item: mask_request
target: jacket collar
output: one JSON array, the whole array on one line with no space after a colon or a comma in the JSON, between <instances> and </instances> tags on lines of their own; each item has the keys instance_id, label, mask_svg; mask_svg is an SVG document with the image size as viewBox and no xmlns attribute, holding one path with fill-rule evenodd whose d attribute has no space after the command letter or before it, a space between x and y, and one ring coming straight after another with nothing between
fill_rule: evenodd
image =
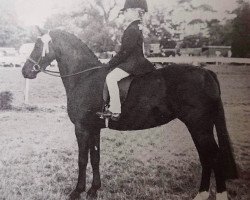
<instances>
[{"instance_id":1,"label":"jacket collar","mask_svg":"<svg viewBox=\"0 0 250 200\"><path fill-rule=\"evenodd\" d=\"M141 23L141 20L136 20L132 22L127 26L127 28L125 30L134 25L137 25Z\"/></svg>"},{"instance_id":2,"label":"jacket collar","mask_svg":"<svg viewBox=\"0 0 250 200\"><path fill-rule=\"evenodd\" d=\"M132 22L131 22L128 27L132 26L133 25L137 25L141 23L141 20L136 20Z\"/></svg>"}]
</instances>

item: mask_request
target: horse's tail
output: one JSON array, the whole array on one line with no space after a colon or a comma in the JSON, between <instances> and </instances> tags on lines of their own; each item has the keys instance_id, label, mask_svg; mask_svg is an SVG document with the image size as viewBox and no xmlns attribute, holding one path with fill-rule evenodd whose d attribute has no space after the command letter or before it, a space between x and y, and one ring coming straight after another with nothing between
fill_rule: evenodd
<instances>
[{"instance_id":1,"label":"horse's tail","mask_svg":"<svg viewBox=\"0 0 250 200\"><path fill-rule=\"evenodd\" d=\"M216 101L215 106L215 115L214 122L216 129L218 139L220 156L219 157L221 162L223 166L224 175L226 179L234 179L238 178L238 173L233 153L233 150L228 132L226 125L226 123L223 105L221 98L220 96ZM217 79L218 85L219 83Z\"/></svg>"}]
</instances>

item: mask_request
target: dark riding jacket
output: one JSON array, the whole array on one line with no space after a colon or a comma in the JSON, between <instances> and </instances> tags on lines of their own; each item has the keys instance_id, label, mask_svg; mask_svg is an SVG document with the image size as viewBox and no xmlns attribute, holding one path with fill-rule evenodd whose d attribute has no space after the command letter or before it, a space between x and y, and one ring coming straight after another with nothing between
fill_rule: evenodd
<instances>
[{"instance_id":1,"label":"dark riding jacket","mask_svg":"<svg viewBox=\"0 0 250 200\"><path fill-rule=\"evenodd\" d=\"M147 73L152 71L155 69L152 63L147 60L144 56L143 51L143 36L142 32L139 27L140 21L141 20L136 20L130 24L124 32L123 36L122 37L122 41L120 50L108 63L111 68L111 69L118 68L119 68L125 71L130 74L135 75L139 75Z\"/></svg>"}]
</instances>

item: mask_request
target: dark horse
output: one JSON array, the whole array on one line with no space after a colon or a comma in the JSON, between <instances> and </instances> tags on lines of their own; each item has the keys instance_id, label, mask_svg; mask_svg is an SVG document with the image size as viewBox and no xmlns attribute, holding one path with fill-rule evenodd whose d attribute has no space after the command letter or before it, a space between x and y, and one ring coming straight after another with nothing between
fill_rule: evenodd
<instances>
[{"instance_id":1,"label":"dark horse","mask_svg":"<svg viewBox=\"0 0 250 200\"><path fill-rule=\"evenodd\" d=\"M147 129L165 124L176 118L182 121L187 127L191 134L193 140L198 152L202 168L202 176L199 192L209 191L211 171L214 171L218 194L226 190L225 180L230 179L237 178L237 171L226 126L218 79L212 71L187 65L174 65L174 64L140 77L135 77L131 85L126 101L122 106L122 114L119 122L110 122L109 128L117 130L138 130ZM96 197L98 190L101 186L99 167L100 157L100 131L105 125L104 120L98 118L96 112L101 110L103 102L102 94L105 78L109 70L107 67L102 67L102 65L92 51L80 40L72 34L59 30L53 30L37 39L35 46L29 58L24 65L22 71L24 78L34 79L40 71L44 71L47 66L55 59L57 60L61 77L66 90L68 115L75 126L75 132L79 149L79 156L78 160L79 168L78 181L76 187L70 195L70 199L78 199L81 193L85 191L86 183L86 168L88 161L88 156L90 151L90 159L93 170L93 180L91 188L87 192L88 197ZM216 127L219 146L215 141L213 131L214 126ZM44 36L52 38L45 44L43 40ZM46 45L47 51L45 56L41 56ZM96 70L96 66L101 66L97 69Z\"/></svg>"}]
</instances>

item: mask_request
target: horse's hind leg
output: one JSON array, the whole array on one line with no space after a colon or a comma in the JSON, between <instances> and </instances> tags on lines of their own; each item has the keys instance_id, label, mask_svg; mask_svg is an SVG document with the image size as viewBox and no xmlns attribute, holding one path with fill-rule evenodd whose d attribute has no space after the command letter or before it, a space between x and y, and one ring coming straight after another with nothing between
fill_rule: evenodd
<instances>
[{"instance_id":1,"label":"horse's hind leg","mask_svg":"<svg viewBox=\"0 0 250 200\"><path fill-rule=\"evenodd\" d=\"M190 132L198 152L202 167L202 172L201 183L199 193L195 198L195 200L201 200L208 199L209 193L211 171L213 170L215 175L216 181L217 192L221 192L226 190L225 180L223 176L223 172L220 164L219 157L219 149L214 137L213 132L213 122L209 116L210 115L206 115L202 117L195 117L195 119L185 122Z\"/></svg>"},{"instance_id":2,"label":"horse's hind leg","mask_svg":"<svg viewBox=\"0 0 250 200\"><path fill-rule=\"evenodd\" d=\"M92 198L96 198L98 189L101 187L101 183L99 167L100 159L100 130L96 130L96 131L91 134L93 134L90 139L90 156L93 173L93 180L91 188L88 190L87 195L88 197Z\"/></svg>"}]
</instances>

